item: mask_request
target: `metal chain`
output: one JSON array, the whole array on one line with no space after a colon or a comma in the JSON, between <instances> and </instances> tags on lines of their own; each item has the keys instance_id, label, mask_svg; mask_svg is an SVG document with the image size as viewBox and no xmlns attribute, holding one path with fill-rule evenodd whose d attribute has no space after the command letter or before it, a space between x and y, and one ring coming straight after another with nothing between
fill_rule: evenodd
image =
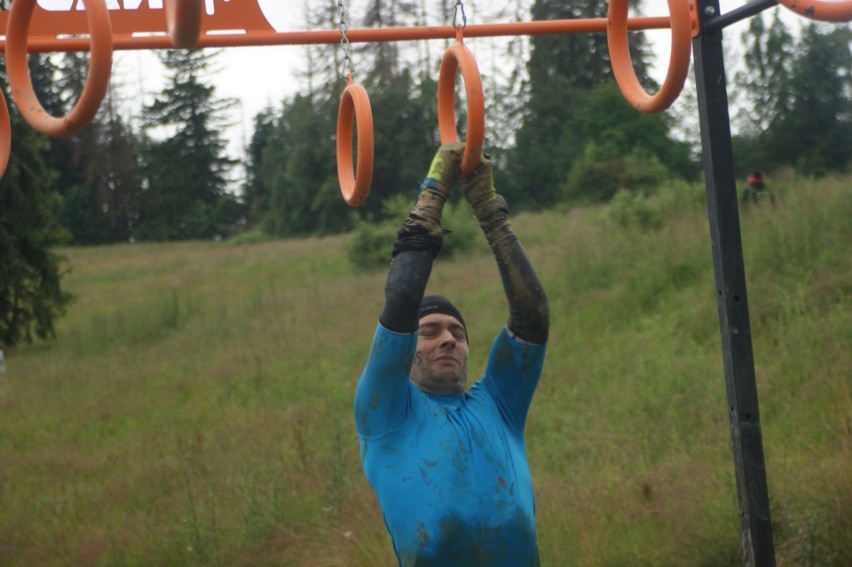
<instances>
[{"instance_id":1,"label":"metal chain","mask_svg":"<svg viewBox=\"0 0 852 567\"><path fill-rule=\"evenodd\" d=\"M338 0L337 4L340 17L339 27L342 37L341 42L341 46L344 56L344 75L347 79L352 77L354 74L354 67L352 63L350 45L347 35L348 28L346 14L345 0Z\"/></svg>"},{"instance_id":2,"label":"metal chain","mask_svg":"<svg viewBox=\"0 0 852 567\"><path fill-rule=\"evenodd\" d=\"M453 13L453 27L457 30L466 28L467 22L467 18L465 12L464 5L462 0L456 0ZM458 23L458 18L460 12L462 22L460 26Z\"/></svg>"}]
</instances>

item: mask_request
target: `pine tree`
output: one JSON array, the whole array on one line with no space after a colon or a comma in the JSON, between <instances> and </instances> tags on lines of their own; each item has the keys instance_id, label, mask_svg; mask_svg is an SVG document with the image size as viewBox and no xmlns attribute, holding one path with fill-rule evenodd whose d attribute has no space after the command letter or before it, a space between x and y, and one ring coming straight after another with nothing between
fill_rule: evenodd
<instances>
[{"instance_id":1,"label":"pine tree","mask_svg":"<svg viewBox=\"0 0 852 567\"><path fill-rule=\"evenodd\" d=\"M304 69L300 74L300 78L308 85L306 94L318 101L318 97L325 97L332 98L338 96L342 90L345 78L343 56L340 44L305 46L306 64ZM305 0L304 7L307 29L337 29L340 24L340 16L338 7L333 2L318 4ZM352 27L353 23L351 15L347 10L347 26Z\"/></svg>"},{"instance_id":2,"label":"pine tree","mask_svg":"<svg viewBox=\"0 0 852 567\"><path fill-rule=\"evenodd\" d=\"M761 13L750 20L748 30L742 34L742 41L745 48L744 62L745 70L736 73L734 82L747 96L742 109L738 116L742 129L746 134L758 136L789 111L788 83L793 59L794 39L776 11L768 28Z\"/></svg>"},{"instance_id":3,"label":"pine tree","mask_svg":"<svg viewBox=\"0 0 852 567\"><path fill-rule=\"evenodd\" d=\"M344 231L349 225L348 208L342 200L337 182L335 147L329 135L317 137L318 132L333 133L336 127L337 101L309 95L297 95L285 104L281 115L263 150L259 171L260 181L269 193L266 209L263 218L263 232L278 236L287 236Z\"/></svg>"},{"instance_id":4,"label":"pine tree","mask_svg":"<svg viewBox=\"0 0 852 567\"><path fill-rule=\"evenodd\" d=\"M172 50L161 54L160 58L169 75L169 83L150 105L146 106L144 120L149 133L155 130L167 132L162 138L150 139L143 151L143 188L141 193L138 226L133 234L143 240L176 240L221 237L230 233L241 214L236 198L228 192L228 173L234 162L224 154L225 141L222 133L226 111L233 101L215 98L215 88L203 79L217 52L194 50Z\"/></svg>"},{"instance_id":5,"label":"pine tree","mask_svg":"<svg viewBox=\"0 0 852 567\"><path fill-rule=\"evenodd\" d=\"M779 162L793 164L798 171L807 174L823 174L830 171L847 170L852 164L852 28L845 26L823 26L812 23L804 28L798 43L789 84L790 111L776 120L765 138L767 146Z\"/></svg>"},{"instance_id":6,"label":"pine tree","mask_svg":"<svg viewBox=\"0 0 852 567\"><path fill-rule=\"evenodd\" d=\"M247 223L250 227L255 225L263 216L269 205L270 189L266 182L266 176L261 172L264 165L263 157L265 149L273 145L277 122L274 110L268 106L254 117L254 130L247 149L246 162L246 179L242 195L247 218Z\"/></svg>"},{"instance_id":7,"label":"pine tree","mask_svg":"<svg viewBox=\"0 0 852 567\"><path fill-rule=\"evenodd\" d=\"M12 125L12 152L7 169L0 183L0 343L5 347L12 347L24 341L29 342L35 337L48 338L55 336L55 320L63 314L72 297L60 287L62 279L67 270L62 257L52 252L49 248L63 241L64 235L53 213L58 197L52 188L58 174L46 162L49 146L48 139L31 128L12 107L10 114ZM45 75L35 70L44 68L44 57L30 56L34 86L42 93L47 91L43 80ZM0 71L0 85L7 93L5 73Z\"/></svg>"},{"instance_id":8,"label":"pine tree","mask_svg":"<svg viewBox=\"0 0 852 567\"><path fill-rule=\"evenodd\" d=\"M128 241L131 236L140 185L138 174L138 139L116 110L116 86L113 79L109 90L94 121L79 133L71 137L51 140L51 161L60 173L57 188L62 197L58 213L61 221L71 234L74 244L95 244ZM57 84L65 112L75 103L83 89L87 67L86 58L77 53L68 53L63 59L63 64L58 74L61 78Z\"/></svg>"},{"instance_id":9,"label":"pine tree","mask_svg":"<svg viewBox=\"0 0 852 567\"><path fill-rule=\"evenodd\" d=\"M359 46L356 52L359 74L363 83L372 90L390 87L402 80L402 71L407 50L409 55L416 53L416 47L396 42L374 42ZM417 4L411 1L395 0L369 0L363 21L363 25L368 28L397 27L415 25L420 15Z\"/></svg>"},{"instance_id":10,"label":"pine tree","mask_svg":"<svg viewBox=\"0 0 852 567\"><path fill-rule=\"evenodd\" d=\"M804 27L797 41L776 15L768 29L760 17L755 17L743 39L746 45L745 70L736 76L737 85L749 96L745 106L747 113L740 116L741 134L734 139L738 171L741 175L754 169L767 170L789 166L808 175L847 170L852 160L852 45L852 32L848 27L813 24Z\"/></svg>"},{"instance_id":11,"label":"pine tree","mask_svg":"<svg viewBox=\"0 0 852 567\"><path fill-rule=\"evenodd\" d=\"M310 50L305 75L309 80L308 90L285 101L278 115L258 115L251 148L252 171L245 196L252 209L252 219L260 222L264 232L278 236L331 233L350 230L354 216L382 216L382 202L390 195L410 190L413 196L437 146L436 83L426 74L418 81L404 59L418 61L417 50L401 51L396 43L375 43L358 47L350 46L355 81L367 86L373 111L374 131L374 162L370 197L364 207L354 210L345 204L340 193L336 167L335 133L340 96L345 85L343 78L343 54L339 45L332 46L333 51L320 49ZM424 17L416 2L370 2L363 20L348 10L346 15L349 26L356 22L372 27L409 25ZM334 12L321 7L306 12L313 27L333 16L336 26L340 20L340 12L333 4Z\"/></svg>"}]
</instances>

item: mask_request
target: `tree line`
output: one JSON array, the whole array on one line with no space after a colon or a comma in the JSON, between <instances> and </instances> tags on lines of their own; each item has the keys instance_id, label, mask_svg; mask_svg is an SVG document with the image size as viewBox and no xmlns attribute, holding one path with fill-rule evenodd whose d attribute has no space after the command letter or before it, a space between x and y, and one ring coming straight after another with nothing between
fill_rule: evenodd
<instances>
[{"instance_id":1,"label":"tree line","mask_svg":"<svg viewBox=\"0 0 852 567\"><path fill-rule=\"evenodd\" d=\"M223 238L246 232L267 238L348 232L358 220L381 221L387 213L382 204L397 195L413 195L439 142L435 109L437 69L441 54L423 44L376 43L352 46L357 78L368 89L374 113L375 159L371 195L365 206L355 211L344 204L338 189L334 138L340 94L344 88L339 45L307 47L302 91L255 115L244 165L247 176L237 192L229 181L236 162L226 156L223 130L232 101L218 96L212 83L217 51L175 50L158 54L167 72L166 86L141 110L141 126L133 126L115 90L111 90L93 124L74 137L50 140L32 131L12 107L13 149L9 167L0 184L0 343L7 345L53 334L53 321L70 301L59 285L64 269L55 246ZM496 184L515 211L609 201L618 191L649 191L670 179L697 179L701 174L694 143L677 138L679 120L698 120L673 113L643 114L626 104L612 76L604 34L540 36L510 40L501 57L506 66L481 67L487 100L487 148L496 163ZM756 15L743 35L744 62L728 88L742 112L733 116L737 172L790 167L808 176L849 169L852 148L852 29L809 23L796 38L777 15ZM45 109L56 115L65 114L83 89L87 67L85 56L67 53L61 57L29 56L33 82ZM423 22L422 3L372 0L360 26L413 26ZM532 6L532 19L599 17L597 1L536 0ZM650 49L641 34L631 34L633 60L640 80L649 91L658 88L649 75ZM336 27L340 17L334 6L307 9L309 28ZM465 117L460 103L457 116L462 136ZM8 90L3 69L0 82Z\"/></svg>"}]
</instances>

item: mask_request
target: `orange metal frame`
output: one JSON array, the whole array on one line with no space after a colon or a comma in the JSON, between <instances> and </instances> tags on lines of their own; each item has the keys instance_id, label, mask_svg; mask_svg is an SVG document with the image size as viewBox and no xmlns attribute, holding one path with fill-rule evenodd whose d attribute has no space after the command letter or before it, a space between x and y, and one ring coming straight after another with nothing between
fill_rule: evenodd
<instances>
[{"instance_id":1,"label":"orange metal frame","mask_svg":"<svg viewBox=\"0 0 852 567\"><path fill-rule=\"evenodd\" d=\"M201 22L203 31L196 47L209 48L290 45L331 44L340 42L340 32L336 30L292 31L274 31L266 21L246 25L233 21L226 24L219 19L203 14ZM50 16L35 15L29 41L29 52L87 51L88 42L79 36L86 34L85 17L81 14L64 13L67 21L56 17L56 13L41 11ZM546 35L588 33L605 33L609 27L607 17L577 20L560 20L482 24L469 24L464 31L466 38L530 35ZM140 11L138 24L127 26L128 15L120 12L111 12L113 24L113 42L115 50L138 50L165 49L173 47L166 29L164 15L155 10L153 15ZM454 39L457 30L451 25L438 26L424 26L347 29L347 37L351 43L406 41L437 39ZM670 28L670 17L631 17L628 22L629 31L638 31ZM5 28L8 11L0 11L0 29ZM0 52L4 51L4 42L0 40Z\"/></svg>"},{"instance_id":2,"label":"orange metal frame","mask_svg":"<svg viewBox=\"0 0 852 567\"><path fill-rule=\"evenodd\" d=\"M340 41L339 30L315 31L276 31L267 20L255 0L233 0L226 3L217 3L213 14L201 13L200 28L201 32L196 46L200 48L275 45L331 44ZM114 48L118 50L149 49L166 49L174 46L167 32L166 10L149 8L144 0L136 9L110 10ZM89 33L84 11L77 9L70 11L48 11L36 5L30 30L28 48L32 52L65 51L86 51L89 43L82 36ZM607 17L581 20L559 20L471 25L465 26L464 35L469 38L499 36L607 32ZM433 39L452 39L457 35L454 26L440 26L393 27L347 30L347 36L351 42L376 42ZM630 18L628 25L629 30L665 29L670 26L668 17ZM0 11L0 29L6 29L9 16L9 11ZM5 48L5 42L0 41L0 52ZM166 8L175 3L166 0ZM75 7L80 0L74 0Z\"/></svg>"}]
</instances>

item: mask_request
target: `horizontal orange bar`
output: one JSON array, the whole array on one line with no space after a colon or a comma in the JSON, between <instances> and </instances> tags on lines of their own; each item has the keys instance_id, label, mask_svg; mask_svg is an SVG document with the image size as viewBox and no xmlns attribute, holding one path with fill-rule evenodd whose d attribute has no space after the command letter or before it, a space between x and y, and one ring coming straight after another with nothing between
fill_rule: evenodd
<instances>
[{"instance_id":1,"label":"horizontal orange bar","mask_svg":"<svg viewBox=\"0 0 852 567\"><path fill-rule=\"evenodd\" d=\"M471 24L464 28L463 35L468 38L505 36L589 33L602 33L607 31L607 18L594 18L486 24ZM256 31L241 33L218 33L201 35L198 44L199 48L290 45L333 44L340 42L342 33L338 30L322 31L284 32ZM456 38L456 29L452 26L416 26L410 27L368 28L347 30L347 37L350 42L385 42ZM28 48L30 52L87 51L90 46L87 38L73 38L61 39L50 37L29 37ZM113 35L114 50L145 50L174 48L167 35L136 37L126 35ZM628 19L628 30L635 31L670 28L670 17L641 17ZM5 52L5 41L0 41L0 52Z\"/></svg>"}]
</instances>

